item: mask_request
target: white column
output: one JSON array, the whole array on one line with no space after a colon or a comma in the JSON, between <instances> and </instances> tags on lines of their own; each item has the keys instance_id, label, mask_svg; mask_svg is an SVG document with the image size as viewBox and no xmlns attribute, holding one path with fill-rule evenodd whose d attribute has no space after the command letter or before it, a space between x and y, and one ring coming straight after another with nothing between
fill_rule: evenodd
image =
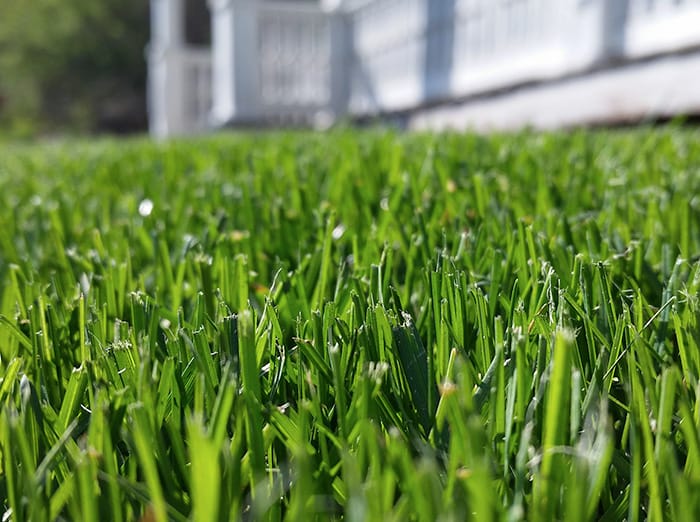
<instances>
[{"instance_id":1,"label":"white column","mask_svg":"<svg viewBox=\"0 0 700 522\"><path fill-rule=\"evenodd\" d=\"M211 119L213 125L223 125L236 122L243 123L255 121L258 115L258 27L257 12L258 6L256 0L209 0L212 19L212 108Z\"/></svg>"},{"instance_id":2,"label":"white column","mask_svg":"<svg viewBox=\"0 0 700 522\"><path fill-rule=\"evenodd\" d=\"M340 0L322 0L322 8L327 14L329 22L330 40L330 83L331 91L329 123L347 114L350 91L350 37L348 19L342 9Z\"/></svg>"},{"instance_id":3,"label":"white column","mask_svg":"<svg viewBox=\"0 0 700 522\"><path fill-rule=\"evenodd\" d=\"M156 42L169 47L178 47L182 46L184 40L183 35L184 31L183 0L151 0L151 38L152 42Z\"/></svg>"},{"instance_id":4,"label":"white column","mask_svg":"<svg viewBox=\"0 0 700 522\"><path fill-rule=\"evenodd\" d=\"M183 46L184 21L182 0L150 0L151 20L151 40L148 47L148 96L149 128L152 135L160 138L183 132L185 125L182 70L179 54Z\"/></svg>"},{"instance_id":5,"label":"white column","mask_svg":"<svg viewBox=\"0 0 700 522\"><path fill-rule=\"evenodd\" d=\"M569 23L572 27L570 42L573 61L587 66L603 64L622 57L624 51L625 23L628 7L628 0L567 0L572 4L571 12L573 16Z\"/></svg>"}]
</instances>

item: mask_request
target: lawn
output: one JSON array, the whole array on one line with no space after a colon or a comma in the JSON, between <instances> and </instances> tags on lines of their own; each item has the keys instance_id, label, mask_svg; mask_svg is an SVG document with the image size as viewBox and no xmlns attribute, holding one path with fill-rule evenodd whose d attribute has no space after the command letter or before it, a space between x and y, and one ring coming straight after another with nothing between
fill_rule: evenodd
<instances>
[{"instance_id":1,"label":"lawn","mask_svg":"<svg viewBox=\"0 0 700 522\"><path fill-rule=\"evenodd\" d=\"M135 139L0 148L0 510L8 520L380 520L697 520L700 514L700 131L664 126L652 129L482 136L459 134L404 135L380 130L223 135L158 144Z\"/></svg>"}]
</instances>

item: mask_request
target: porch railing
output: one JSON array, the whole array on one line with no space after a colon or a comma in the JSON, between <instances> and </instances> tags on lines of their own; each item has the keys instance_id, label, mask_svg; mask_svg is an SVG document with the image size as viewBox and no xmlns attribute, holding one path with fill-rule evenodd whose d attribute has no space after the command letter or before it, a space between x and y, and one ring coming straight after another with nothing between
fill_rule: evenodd
<instances>
[{"instance_id":1,"label":"porch railing","mask_svg":"<svg viewBox=\"0 0 700 522\"><path fill-rule=\"evenodd\" d=\"M350 91L349 110L353 115L408 110L425 104L507 89L517 85L559 78L604 66L612 62L631 60L700 46L700 0L632 0L624 1L594 0L352 0L347 3L346 14L349 18L351 54L349 73Z\"/></svg>"},{"instance_id":2,"label":"porch railing","mask_svg":"<svg viewBox=\"0 0 700 522\"><path fill-rule=\"evenodd\" d=\"M257 103L261 113L266 118L297 120L301 122L329 105L331 96L330 73L330 30L327 16L319 9L308 5L297 6L281 3L262 3L258 12L257 73L260 88Z\"/></svg>"},{"instance_id":3,"label":"porch railing","mask_svg":"<svg viewBox=\"0 0 700 522\"><path fill-rule=\"evenodd\" d=\"M222 67L215 72L214 85L214 119L220 123L263 123L308 124L331 118L339 113L336 103L342 88L336 88L337 75L341 72L342 66L334 53L342 47L338 40L342 31L334 14L323 10L319 5L307 2L257 2L246 0L235 0L218 4L216 0L212 0L215 20L219 11L222 24L213 23L214 62ZM230 42L222 46L216 42ZM245 56L240 55L243 48Z\"/></svg>"},{"instance_id":4,"label":"porch railing","mask_svg":"<svg viewBox=\"0 0 700 522\"><path fill-rule=\"evenodd\" d=\"M211 83L212 73L211 56L208 48L190 48L184 48L180 56L183 76L184 98L184 118L197 130L203 130L210 125L209 118L212 102L212 87Z\"/></svg>"},{"instance_id":5,"label":"porch railing","mask_svg":"<svg viewBox=\"0 0 700 522\"><path fill-rule=\"evenodd\" d=\"M149 53L149 113L151 131L153 135L161 137L172 135L196 133L211 128L210 114L212 105L212 70L210 49L206 47L184 47L165 49L152 49Z\"/></svg>"},{"instance_id":6,"label":"porch railing","mask_svg":"<svg viewBox=\"0 0 700 522\"><path fill-rule=\"evenodd\" d=\"M700 0L629 0L629 10L625 26L626 56L633 58L644 57L694 47L700 47Z\"/></svg>"}]
</instances>

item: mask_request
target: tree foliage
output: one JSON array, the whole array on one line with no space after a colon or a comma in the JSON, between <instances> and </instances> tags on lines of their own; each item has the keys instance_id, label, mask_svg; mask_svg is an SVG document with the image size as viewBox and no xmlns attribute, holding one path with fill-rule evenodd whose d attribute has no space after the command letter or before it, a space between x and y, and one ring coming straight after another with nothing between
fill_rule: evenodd
<instances>
[{"instance_id":1,"label":"tree foliage","mask_svg":"<svg viewBox=\"0 0 700 522\"><path fill-rule=\"evenodd\" d=\"M108 131L115 132L139 130L145 127L145 93L146 71L144 51L148 38L148 3L144 0L31 0L0 0L0 127L6 133L17 135L30 135L39 133Z\"/></svg>"}]
</instances>

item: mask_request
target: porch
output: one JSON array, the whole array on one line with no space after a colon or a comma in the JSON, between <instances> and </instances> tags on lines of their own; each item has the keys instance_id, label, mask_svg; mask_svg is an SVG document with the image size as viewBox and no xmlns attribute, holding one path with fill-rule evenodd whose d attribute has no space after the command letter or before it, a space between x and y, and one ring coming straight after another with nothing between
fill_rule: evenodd
<instances>
[{"instance_id":1,"label":"porch","mask_svg":"<svg viewBox=\"0 0 700 522\"><path fill-rule=\"evenodd\" d=\"M185 44L186 0L151 0L153 38L148 52L151 131L156 136L194 133L226 125L262 125L269 124L326 126L340 118L367 118L391 114L410 127L512 128L524 125L551 126L700 112L700 80L695 64L700 57L700 0L420 0L357 0L323 1L209 0L210 44L196 46ZM548 116L543 114L549 103L558 109Z\"/></svg>"}]
</instances>

